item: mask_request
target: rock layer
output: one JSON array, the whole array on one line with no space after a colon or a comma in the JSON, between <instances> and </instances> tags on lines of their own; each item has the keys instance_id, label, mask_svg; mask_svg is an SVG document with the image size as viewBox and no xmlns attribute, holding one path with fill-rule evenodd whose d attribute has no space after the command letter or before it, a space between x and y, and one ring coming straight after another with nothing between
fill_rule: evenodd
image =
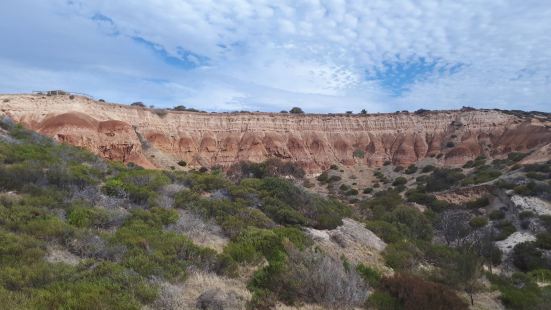
<instances>
[{"instance_id":1,"label":"rock layer","mask_svg":"<svg viewBox=\"0 0 551 310\"><path fill-rule=\"evenodd\" d=\"M349 165L362 163L369 166L381 166L387 160L397 165L408 165L428 157L437 157L442 164L459 165L482 154L489 157L500 157L512 151L537 150L551 143L551 123L548 116L519 116L494 110L440 111L436 112L353 115L298 115L275 113L204 113L171 111L167 113L144 108L98 102L84 97L25 95L0 95L0 111L27 127L60 141L86 148L108 159L133 162L146 167L166 168L184 159L191 167L228 166L241 160L258 162L272 157L298 162L309 172L318 172L335 163Z\"/></svg>"}]
</instances>

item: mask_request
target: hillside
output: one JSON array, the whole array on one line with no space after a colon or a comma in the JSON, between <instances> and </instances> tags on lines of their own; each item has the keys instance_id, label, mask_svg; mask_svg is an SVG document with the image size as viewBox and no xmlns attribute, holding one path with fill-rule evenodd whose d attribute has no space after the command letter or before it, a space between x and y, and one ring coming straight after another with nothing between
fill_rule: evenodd
<instances>
[{"instance_id":1,"label":"hillside","mask_svg":"<svg viewBox=\"0 0 551 310\"><path fill-rule=\"evenodd\" d=\"M83 147L104 158L134 163L147 168L183 169L177 163L193 168L221 166L228 167L242 160L260 162L270 158L277 158L297 163L309 173L319 173L335 163L351 166L358 164L371 167L379 167L388 162L403 166L432 158L440 165L460 165L481 155L491 158L502 158L512 151L535 151L531 162L544 161L549 154L551 139L551 122L548 115L485 110L438 111L434 112L355 115L298 115L278 113L206 113L152 109L105 103L78 96L60 95L55 96L35 95L0 95L0 111L28 128L60 141Z\"/></svg>"},{"instance_id":2,"label":"hillside","mask_svg":"<svg viewBox=\"0 0 551 310\"><path fill-rule=\"evenodd\" d=\"M213 113L162 110L105 103L78 96L2 95L0 99L0 233L4 268L0 268L0 301L14 309L70 307L80 309L108 308L185 309L331 309L336 308L415 309L440 308L463 309L523 309L529 304L545 306L551 281L551 221L551 122L547 114L521 111L471 110L363 115L297 115L278 113Z\"/></svg>"},{"instance_id":3,"label":"hillside","mask_svg":"<svg viewBox=\"0 0 551 310\"><path fill-rule=\"evenodd\" d=\"M187 171L145 169L134 164L105 160L85 150L61 143L26 129L6 116L0 119L0 304L9 309L420 309L544 309L551 301L551 158L542 150L532 153L510 152L502 159L491 159L481 155L457 168L435 166L437 159L425 160L405 167L388 163L380 167L333 165L316 177L308 176L298 164L272 159L260 163L240 162L226 169Z\"/></svg>"}]
</instances>

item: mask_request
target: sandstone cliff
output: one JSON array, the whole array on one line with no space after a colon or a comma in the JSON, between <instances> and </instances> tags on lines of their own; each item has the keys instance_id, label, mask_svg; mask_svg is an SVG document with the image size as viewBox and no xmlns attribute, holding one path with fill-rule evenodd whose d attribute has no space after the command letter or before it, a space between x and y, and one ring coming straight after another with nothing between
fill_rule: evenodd
<instances>
[{"instance_id":1,"label":"sandstone cliff","mask_svg":"<svg viewBox=\"0 0 551 310\"><path fill-rule=\"evenodd\" d=\"M273 157L299 162L310 172L317 172L335 163L347 165L362 163L371 166L381 166L386 160L398 165L408 165L428 157L434 157L443 164L452 165L461 164L482 154L498 158L509 152L535 150L534 154L547 154L551 140L551 123L548 116L518 116L493 110L427 112L422 114L406 113L358 115L296 115L273 113L210 113L176 112L161 113L149 109L99 102L83 97L28 95L0 95L0 112L29 128L58 140L86 148L106 158L136 163L143 166L164 168L177 165L177 161L184 160L192 167L221 165L228 166L241 160L260 161Z\"/></svg>"}]
</instances>

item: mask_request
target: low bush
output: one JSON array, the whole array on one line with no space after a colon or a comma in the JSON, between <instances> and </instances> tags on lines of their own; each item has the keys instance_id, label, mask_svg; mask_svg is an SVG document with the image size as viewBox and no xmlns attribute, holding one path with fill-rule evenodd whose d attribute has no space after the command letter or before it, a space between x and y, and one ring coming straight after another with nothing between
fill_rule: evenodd
<instances>
[{"instance_id":1,"label":"low bush","mask_svg":"<svg viewBox=\"0 0 551 310\"><path fill-rule=\"evenodd\" d=\"M537 238L535 242L536 242L536 246L541 249L550 250L551 250L551 233L549 232L544 232L537 234Z\"/></svg>"},{"instance_id":2,"label":"low bush","mask_svg":"<svg viewBox=\"0 0 551 310\"><path fill-rule=\"evenodd\" d=\"M233 165L229 168L227 173L230 177L238 180L251 177L256 178L276 177L279 176L284 177L303 178L306 172L296 163L289 161L282 161L278 159L269 159L261 163L243 162L243 161Z\"/></svg>"},{"instance_id":3,"label":"low bush","mask_svg":"<svg viewBox=\"0 0 551 310\"><path fill-rule=\"evenodd\" d=\"M371 194L373 192L373 188L364 188L362 192L365 194Z\"/></svg>"},{"instance_id":4,"label":"low bush","mask_svg":"<svg viewBox=\"0 0 551 310\"><path fill-rule=\"evenodd\" d=\"M493 286L499 290L501 294L500 298L504 305L509 309L527 310L532 309L544 309L548 307L549 300L548 293L546 295L531 278L525 274L521 273L514 273L510 278L503 276L489 274L488 277Z\"/></svg>"},{"instance_id":5,"label":"low bush","mask_svg":"<svg viewBox=\"0 0 551 310\"><path fill-rule=\"evenodd\" d=\"M548 268L549 264L544 257L542 251L537 248L537 244L534 242L523 242L525 243L520 243L515 246L512 253L513 263L516 267L522 271L526 272L538 269L544 268Z\"/></svg>"},{"instance_id":6,"label":"low bush","mask_svg":"<svg viewBox=\"0 0 551 310\"><path fill-rule=\"evenodd\" d=\"M398 177L393 181L392 185L394 186L398 186L405 185L407 183L407 179L404 177Z\"/></svg>"},{"instance_id":7,"label":"low bush","mask_svg":"<svg viewBox=\"0 0 551 310\"><path fill-rule=\"evenodd\" d=\"M489 205L490 203L490 201L488 197L483 197L476 199L477 200L470 201L466 203L466 207L470 209L476 209L483 208Z\"/></svg>"},{"instance_id":8,"label":"low bush","mask_svg":"<svg viewBox=\"0 0 551 310\"><path fill-rule=\"evenodd\" d=\"M92 228L90 227L98 228L105 227L109 223L110 217L108 212L104 209L96 208L89 206L79 206L77 205L69 210L67 217L67 222L70 224L80 228Z\"/></svg>"},{"instance_id":9,"label":"low bush","mask_svg":"<svg viewBox=\"0 0 551 310\"><path fill-rule=\"evenodd\" d=\"M403 309L421 310L428 309L468 309L468 305L451 290L444 286L436 283L426 281L418 277L407 274L399 273L391 277L386 277L381 280L381 290L396 299Z\"/></svg>"},{"instance_id":10,"label":"low bush","mask_svg":"<svg viewBox=\"0 0 551 310\"><path fill-rule=\"evenodd\" d=\"M406 174L412 174L416 172L417 172L418 169L417 166L413 165L410 165L405 171Z\"/></svg>"},{"instance_id":11,"label":"low bush","mask_svg":"<svg viewBox=\"0 0 551 310\"><path fill-rule=\"evenodd\" d=\"M501 175L501 171L497 169L490 166L480 166L471 174L464 179L463 182L464 185L477 184L488 182L495 179Z\"/></svg>"},{"instance_id":12,"label":"low bush","mask_svg":"<svg viewBox=\"0 0 551 310\"><path fill-rule=\"evenodd\" d=\"M497 221L495 220L500 220L505 218L505 213L502 211L498 209L496 210L494 210L489 213L489 218L492 220Z\"/></svg>"},{"instance_id":13,"label":"low bush","mask_svg":"<svg viewBox=\"0 0 551 310\"><path fill-rule=\"evenodd\" d=\"M488 224L488 220L486 217L482 216L478 216L473 218L469 221L469 225L474 229L479 229L487 225Z\"/></svg>"},{"instance_id":14,"label":"low bush","mask_svg":"<svg viewBox=\"0 0 551 310\"><path fill-rule=\"evenodd\" d=\"M387 246L384 251L383 254L386 264L396 270L405 271L410 271L414 269L423 258L423 252L416 246L412 242L406 241L400 241L398 242L392 243Z\"/></svg>"},{"instance_id":15,"label":"low bush","mask_svg":"<svg viewBox=\"0 0 551 310\"><path fill-rule=\"evenodd\" d=\"M422 168L422 173L426 173L431 172L435 169L435 166L431 165L427 165Z\"/></svg>"},{"instance_id":16,"label":"low bush","mask_svg":"<svg viewBox=\"0 0 551 310\"><path fill-rule=\"evenodd\" d=\"M376 221L369 221L366 223L366 227L387 243L392 243L397 242L405 238L404 236L398 229L395 225L381 220Z\"/></svg>"},{"instance_id":17,"label":"low bush","mask_svg":"<svg viewBox=\"0 0 551 310\"><path fill-rule=\"evenodd\" d=\"M440 191L448 189L458 184L461 180L465 178L465 177L461 171L461 169L456 169L436 168L432 173L427 180L426 186L426 190L430 192Z\"/></svg>"},{"instance_id":18,"label":"low bush","mask_svg":"<svg viewBox=\"0 0 551 310\"><path fill-rule=\"evenodd\" d=\"M509 221L500 221L494 226L498 229L499 233L493 238L497 241L504 240L507 238L516 231L516 229L514 225Z\"/></svg>"},{"instance_id":19,"label":"low bush","mask_svg":"<svg viewBox=\"0 0 551 310\"><path fill-rule=\"evenodd\" d=\"M356 266L356 270L370 286L374 287L378 286L382 276L378 271L370 267L364 265L360 263Z\"/></svg>"},{"instance_id":20,"label":"low bush","mask_svg":"<svg viewBox=\"0 0 551 310\"><path fill-rule=\"evenodd\" d=\"M517 162L521 160L528 155L528 154L517 152L512 152L507 155L507 157L508 159L514 162Z\"/></svg>"},{"instance_id":21,"label":"low bush","mask_svg":"<svg viewBox=\"0 0 551 310\"><path fill-rule=\"evenodd\" d=\"M355 151L354 149L353 156L355 158L359 158L361 159L365 157L365 151L361 149L356 149Z\"/></svg>"}]
</instances>

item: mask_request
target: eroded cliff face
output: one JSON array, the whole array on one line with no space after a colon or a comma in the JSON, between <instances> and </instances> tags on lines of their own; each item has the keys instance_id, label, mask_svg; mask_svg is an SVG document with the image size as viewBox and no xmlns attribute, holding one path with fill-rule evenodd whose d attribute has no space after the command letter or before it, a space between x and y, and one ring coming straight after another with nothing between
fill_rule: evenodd
<instances>
[{"instance_id":1,"label":"eroded cliff face","mask_svg":"<svg viewBox=\"0 0 551 310\"><path fill-rule=\"evenodd\" d=\"M183 160L191 167L228 166L241 160L258 162L273 157L298 162L309 172L318 172L335 163L347 165L360 164L380 167L386 160L398 165L408 165L428 157L436 158L444 165L459 165L482 154L491 157L500 157L512 151L538 150L551 143L551 123L547 117L520 117L491 110L430 112L419 115L411 113L356 115L296 115L273 113L205 113L179 112L157 113L149 109L97 102L83 97L27 95L0 95L0 112L30 128L60 141L86 148L108 159L132 162L150 168L176 166L178 161Z\"/></svg>"}]
</instances>

